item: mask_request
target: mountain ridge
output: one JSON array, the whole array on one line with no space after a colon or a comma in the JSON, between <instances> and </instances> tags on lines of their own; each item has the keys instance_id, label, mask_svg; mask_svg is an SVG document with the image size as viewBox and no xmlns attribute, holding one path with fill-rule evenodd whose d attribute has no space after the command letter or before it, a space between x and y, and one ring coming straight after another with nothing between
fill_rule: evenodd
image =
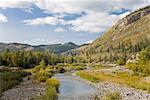
<instances>
[{"instance_id":1,"label":"mountain ridge","mask_svg":"<svg viewBox=\"0 0 150 100\"><path fill-rule=\"evenodd\" d=\"M87 46L78 48L72 51L71 53L75 55L81 56L87 59L91 62L107 61L111 60L112 59L117 59L121 58L125 59L129 58L132 54L136 54L143 49L148 46L150 46L150 6L148 6L143 8L142 8L135 11L131 13L125 17L121 19L114 25L109 29L100 37L88 45Z\"/></svg>"},{"instance_id":2,"label":"mountain ridge","mask_svg":"<svg viewBox=\"0 0 150 100\"><path fill-rule=\"evenodd\" d=\"M27 51L43 51L47 50L51 52L53 52L59 54L66 51L80 47L80 45L76 45L75 43L71 42L66 43L62 44L56 44L42 45L35 45L37 46L27 44L19 43L6 43L0 42L0 52L2 52L6 50L14 51L18 51L22 50Z\"/></svg>"}]
</instances>

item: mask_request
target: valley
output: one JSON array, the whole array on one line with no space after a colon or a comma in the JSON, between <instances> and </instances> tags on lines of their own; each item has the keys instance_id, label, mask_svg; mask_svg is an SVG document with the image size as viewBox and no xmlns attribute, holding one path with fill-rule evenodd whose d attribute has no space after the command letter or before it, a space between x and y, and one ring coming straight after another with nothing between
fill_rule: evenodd
<instances>
[{"instance_id":1,"label":"valley","mask_svg":"<svg viewBox=\"0 0 150 100\"><path fill-rule=\"evenodd\" d=\"M38 46L19 43L0 43L0 100L150 100L150 7L149 5L142 8L136 10L127 15L121 19L120 19L109 29L101 36L92 42L81 45L77 45L72 42L62 44L36 45ZM37 23L26 23L32 20L26 20L25 23L33 26ZM58 16L56 12L57 17L59 18L58 22L64 22L60 16ZM39 18L38 21L42 23L47 21L41 19L43 18ZM62 28L58 30L65 32ZM48 21L52 20L47 16ZM69 22L65 25L67 25L74 22ZM81 23L77 21L76 24ZM47 22L46 24L52 24ZM84 17L84 14L82 11Z\"/></svg>"},{"instance_id":2,"label":"valley","mask_svg":"<svg viewBox=\"0 0 150 100\"><path fill-rule=\"evenodd\" d=\"M144 79L148 76L143 76L135 75L133 71L128 69L124 66L112 65L114 66L104 66L96 64L95 67L91 67L90 70L87 63L86 68L85 68L81 70L77 70L71 69L72 72L68 71L69 72L55 74L52 78L58 79L60 81L60 85L58 91L58 100L71 100L69 99L76 100L105 100L105 98L117 98L114 100L133 100L131 99L140 100L149 100L150 98L149 90L150 88L150 80L146 80ZM24 79L22 83L16 86L11 89L5 91L2 96L1 98L2 100L19 99L17 98L24 99L32 99L30 98L38 99L38 97L44 95L45 93L46 87L47 87L43 80L39 79L37 81L33 78L34 74L31 75L33 76L30 75L25 78ZM33 68L32 70L25 70L25 71L29 72L31 71L33 74ZM85 67L81 64L77 65L83 67ZM68 69L66 64L66 69ZM12 96L10 95L15 94ZM48 69L49 68L45 69L48 70Z\"/></svg>"}]
</instances>

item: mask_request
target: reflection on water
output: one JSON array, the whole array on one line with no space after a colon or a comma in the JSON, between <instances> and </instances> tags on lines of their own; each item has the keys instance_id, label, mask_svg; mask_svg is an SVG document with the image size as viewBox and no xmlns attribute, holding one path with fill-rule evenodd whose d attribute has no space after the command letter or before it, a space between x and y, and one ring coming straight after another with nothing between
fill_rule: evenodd
<instances>
[{"instance_id":1,"label":"reflection on water","mask_svg":"<svg viewBox=\"0 0 150 100\"><path fill-rule=\"evenodd\" d=\"M59 90L61 95L72 95L70 94L74 95L79 94L77 95L82 95L91 94L97 91L96 90L93 86L92 86L84 82L77 80L77 78L79 77L65 74L57 74L53 77L56 77L58 80L59 78L59 80L61 84Z\"/></svg>"}]
</instances>

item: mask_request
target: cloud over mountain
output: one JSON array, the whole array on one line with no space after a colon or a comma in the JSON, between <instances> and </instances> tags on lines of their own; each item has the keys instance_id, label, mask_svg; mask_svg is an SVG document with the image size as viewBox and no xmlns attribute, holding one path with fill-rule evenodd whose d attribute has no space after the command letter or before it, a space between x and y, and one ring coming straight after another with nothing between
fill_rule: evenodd
<instances>
[{"instance_id":1,"label":"cloud over mountain","mask_svg":"<svg viewBox=\"0 0 150 100\"><path fill-rule=\"evenodd\" d=\"M40 9L45 13L51 14L51 16L42 17L38 17L33 19L26 19L23 21L25 24L26 25L33 25L31 26L40 25L58 25L67 26L70 30L75 31L81 31L93 33L103 32L113 24L117 19L121 18L121 16L126 15L127 12L130 12L136 9L150 4L150 1L148 0L91 0L43 0L1 0L0 3L0 8L4 9L9 8L18 8L23 10L24 11L32 12L32 11L35 5L37 7ZM74 19L69 20L65 20L64 17L65 16L69 16L69 14L81 14L83 15L79 17L74 16ZM117 14L119 10L120 11L119 14ZM128 11L126 11L122 10L124 9ZM113 11L113 15L112 13ZM116 11L116 15L115 13ZM69 28L68 26L69 24Z\"/></svg>"}]
</instances>

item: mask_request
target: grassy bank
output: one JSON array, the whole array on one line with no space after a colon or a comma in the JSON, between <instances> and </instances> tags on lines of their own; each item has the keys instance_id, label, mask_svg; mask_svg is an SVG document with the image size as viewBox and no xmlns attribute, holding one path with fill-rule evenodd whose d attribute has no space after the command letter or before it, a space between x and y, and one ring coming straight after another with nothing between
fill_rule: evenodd
<instances>
[{"instance_id":1,"label":"grassy bank","mask_svg":"<svg viewBox=\"0 0 150 100\"><path fill-rule=\"evenodd\" d=\"M95 83L100 81L101 80L96 77L90 74L83 71L78 71L80 72L75 73L82 78L86 79L87 80Z\"/></svg>"},{"instance_id":2,"label":"grassy bank","mask_svg":"<svg viewBox=\"0 0 150 100\"><path fill-rule=\"evenodd\" d=\"M64 63L58 63L56 66L57 69L59 70L61 68L65 69L66 71L77 70L82 70L86 69L86 64L82 63L76 63L72 64Z\"/></svg>"},{"instance_id":3,"label":"grassy bank","mask_svg":"<svg viewBox=\"0 0 150 100\"><path fill-rule=\"evenodd\" d=\"M103 100L121 100L121 96L120 93L116 92L108 92L103 98Z\"/></svg>"},{"instance_id":4,"label":"grassy bank","mask_svg":"<svg viewBox=\"0 0 150 100\"><path fill-rule=\"evenodd\" d=\"M3 91L4 93L4 91L9 89L16 85L17 85L21 82L22 82L24 77L28 75L30 75L30 73L25 71L14 71L16 72L8 71L2 71L4 72L0 72L0 94L1 96Z\"/></svg>"},{"instance_id":5,"label":"grassy bank","mask_svg":"<svg viewBox=\"0 0 150 100\"><path fill-rule=\"evenodd\" d=\"M117 73L113 75L114 74L107 74L99 72L97 73L93 71L94 72L79 71L81 72L79 72L76 74L83 78L92 82L102 81L106 81L115 83L124 84L131 87L138 89L145 90L149 92L150 92L150 84L149 82L145 82L141 79L144 77L135 75L130 75L126 73Z\"/></svg>"},{"instance_id":6,"label":"grassy bank","mask_svg":"<svg viewBox=\"0 0 150 100\"><path fill-rule=\"evenodd\" d=\"M45 84L46 88L45 93L41 96L35 97L30 99L33 100L57 100L58 96L58 94L56 94L60 91L58 91L60 83L59 82L57 79L53 78L52 77L55 72L54 73L54 69L53 67L49 65L45 66L41 65L38 65L31 70L34 80L38 81L39 82L43 82Z\"/></svg>"}]
</instances>

